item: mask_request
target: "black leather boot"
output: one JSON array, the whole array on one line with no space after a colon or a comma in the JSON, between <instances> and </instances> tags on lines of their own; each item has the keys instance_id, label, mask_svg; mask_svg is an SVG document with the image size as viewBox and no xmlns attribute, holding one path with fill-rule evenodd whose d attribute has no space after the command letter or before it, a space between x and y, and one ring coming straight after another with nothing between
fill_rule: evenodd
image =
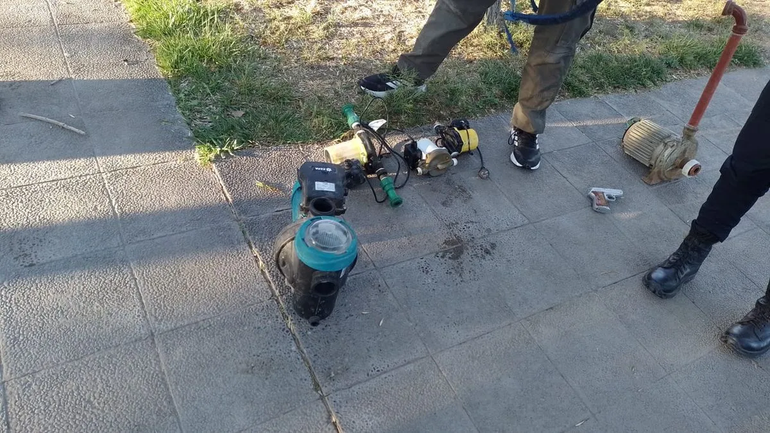
<instances>
[{"instance_id":1,"label":"black leather boot","mask_svg":"<svg viewBox=\"0 0 770 433\"><path fill-rule=\"evenodd\" d=\"M644 285L658 297L666 299L675 296L679 291L682 285L690 281L694 278L700 267L710 252L712 247L718 240L715 236L693 225L692 229L676 251L664 262L647 273L643 278Z\"/></svg>"},{"instance_id":2,"label":"black leather boot","mask_svg":"<svg viewBox=\"0 0 770 433\"><path fill-rule=\"evenodd\" d=\"M734 324L722 334L721 340L738 353L745 356L752 357L758 356L763 354L770 350L770 298L766 295L757 301L755 307L743 318Z\"/></svg>"}]
</instances>

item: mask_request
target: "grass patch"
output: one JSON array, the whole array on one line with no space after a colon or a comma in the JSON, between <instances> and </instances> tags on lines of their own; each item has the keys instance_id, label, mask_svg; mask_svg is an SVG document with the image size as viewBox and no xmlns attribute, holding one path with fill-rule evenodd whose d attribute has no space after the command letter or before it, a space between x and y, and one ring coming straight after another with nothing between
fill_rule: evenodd
<instances>
[{"instance_id":1,"label":"grass patch","mask_svg":"<svg viewBox=\"0 0 770 433\"><path fill-rule=\"evenodd\" d=\"M358 0L327 2L288 0L123 0L140 36L152 45L160 68L169 81L179 107L196 137L199 160L204 163L247 146L324 141L339 138L347 129L339 109L352 101L359 112L369 100L356 91L356 78L388 69L401 53L409 50L433 6L423 0L382 0L375 4ZM731 18L719 17L722 5L710 0L683 0L674 8L664 0L617 0L601 4L593 29L584 39L559 97L585 97L593 94L652 87L676 77L706 75L717 61L732 26ZM513 107L519 93L520 75L532 37L532 26L510 25L520 55L513 56L503 33L481 26L459 44L430 81L425 95L401 90L387 99L385 104L372 104L365 118L387 117L393 126L410 127L458 117L474 117ZM749 13L750 32L742 41L732 63L737 66L754 67L763 65L770 45L770 11L762 1L744 5Z\"/></svg>"}]
</instances>

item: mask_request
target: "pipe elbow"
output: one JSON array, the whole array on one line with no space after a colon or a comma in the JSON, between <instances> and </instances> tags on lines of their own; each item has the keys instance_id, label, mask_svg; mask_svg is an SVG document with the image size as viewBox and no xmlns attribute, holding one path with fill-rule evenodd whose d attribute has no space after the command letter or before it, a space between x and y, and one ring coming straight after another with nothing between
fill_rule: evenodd
<instances>
[{"instance_id":1,"label":"pipe elbow","mask_svg":"<svg viewBox=\"0 0 770 433\"><path fill-rule=\"evenodd\" d=\"M744 9L733 1L729 0L726 3L722 13L723 16L727 16L732 15L735 21L735 24L732 30L735 34L739 35L743 35L747 33L748 29L747 20L747 15Z\"/></svg>"}]
</instances>

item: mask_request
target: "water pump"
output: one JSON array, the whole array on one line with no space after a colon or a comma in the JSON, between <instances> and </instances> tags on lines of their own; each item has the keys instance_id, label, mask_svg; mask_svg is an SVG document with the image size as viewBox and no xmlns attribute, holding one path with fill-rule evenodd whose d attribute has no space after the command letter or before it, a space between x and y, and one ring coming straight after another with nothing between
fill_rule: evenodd
<instances>
[{"instance_id":1,"label":"water pump","mask_svg":"<svg viewBox=\"0 0 770 433\"><path fill-rule=\"evenodd\" d=\"M316 326L333 312L339 292L357 261L358 253L358 239L352 227L340 217L346 212L345 201L351 177L342 165L323 162L305 162L298 170L298 178L292 190L292 223L285 227L276 238L274 248L274 260L280 272L292 290L293 307L297 314L309 321L311 326Z\"/></svg>"}]
</instances>

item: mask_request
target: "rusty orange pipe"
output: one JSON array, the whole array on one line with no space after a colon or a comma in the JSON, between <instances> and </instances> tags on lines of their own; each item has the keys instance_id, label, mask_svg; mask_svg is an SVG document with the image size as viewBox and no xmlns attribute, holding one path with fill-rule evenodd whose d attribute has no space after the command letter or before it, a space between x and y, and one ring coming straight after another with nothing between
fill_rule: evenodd
<instances>
[{"instance_id":1,"label":"rusty orange pipe","mask_svg":"<svg viewBox=\"0 0 770 433\"><path fill-rule=\"evenodd\" d=\"M732 15L736 21L731 34L716 66L686 127L685 128L686 132L694 133L706 110L716 90L718 85L728 66L731 61L741 39L748 31L747 20L747 16L743 8L730 0L726 3L722 12L722 16Z\"/></svg>"}]
</instances>

